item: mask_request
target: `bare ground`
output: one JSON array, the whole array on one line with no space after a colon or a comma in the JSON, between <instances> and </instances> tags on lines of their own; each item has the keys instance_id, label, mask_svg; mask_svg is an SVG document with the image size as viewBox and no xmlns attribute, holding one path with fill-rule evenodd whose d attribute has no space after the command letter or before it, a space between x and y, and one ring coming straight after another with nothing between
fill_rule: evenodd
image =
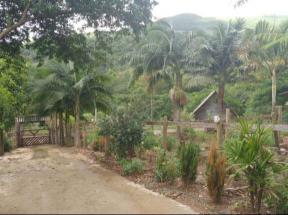
<instances>
[{"instance_id":1,"label":"bare ground","mask_svg":"<svg viewBox=\"0 0 288 215\"><path fill-rule=\"evenodd\" d=\"M0 213L70 213L179 213L196 213L192 209L175 201L150 191L141 186L130 181L109 170L107 170L94 163L89 163L85 156L75 152L73 148L62 148L54 146L40 146L31 148L20 148L13 151L0 158Z\"/></svg>"}]
</instances>

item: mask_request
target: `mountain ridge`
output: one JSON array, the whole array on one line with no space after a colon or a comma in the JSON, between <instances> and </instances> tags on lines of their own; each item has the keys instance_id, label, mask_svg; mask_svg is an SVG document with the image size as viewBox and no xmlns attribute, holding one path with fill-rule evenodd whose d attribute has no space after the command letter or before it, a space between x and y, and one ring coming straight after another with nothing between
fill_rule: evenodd
<instances>
[{"instance_id":1,"label":"mountain ridge","mask_svg":"<svg viewBox=\"0 0 288 215\"><path fill-rule=\"evenodd\" d=\"M230 18L223 18L207 17L203 17L199 15L192 13L181 13L183 14L178 14L174 16L166 17L158 20L160 20L165 21L171 25L177 31L198 31L211 32L213 28L215 28L218 24L222 23L223 24L227 23ZM256 17L248 17L243 19L246 21L246 27L251 28L255 27L256 23L261 20L265 20L271 23L271 24L275 24L277 25L288 19L288 16L280 16L266 15L268 16Z\"/></svg>"}]
</instances>

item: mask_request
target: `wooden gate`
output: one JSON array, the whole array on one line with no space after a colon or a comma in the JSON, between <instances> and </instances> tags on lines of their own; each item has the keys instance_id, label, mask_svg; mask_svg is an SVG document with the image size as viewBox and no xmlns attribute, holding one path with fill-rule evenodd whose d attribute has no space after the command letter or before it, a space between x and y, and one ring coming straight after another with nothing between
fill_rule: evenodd
<instances>
[{"instance_id":1,"label":"wooden gate","mask_svg":"<svg viewBox=\"0 0 288 215\"><path fill-rule=\"evenodd\" d=\"M49 144L51 143L50 138L50 130L46 123L47 118L43 117L40 117L35 115L30 116L20 117L16 118L16 134L17 146L20 147L30 146L37 145ZM28 127L25 125L30 125L28 129L24 127Z\"/></svg>"},{"instance_id":2,"label":"wooden gate","mask_svg":"<svg viewBox=\"0 0 288 215\"><path fill-rule=\"evenodd\" d=\"M43 129L26 129L28 130L23 130L21 131L20 146L30 146L37 145L50 144L50 139L49 130Z\"/></svg>"}]
</instances>

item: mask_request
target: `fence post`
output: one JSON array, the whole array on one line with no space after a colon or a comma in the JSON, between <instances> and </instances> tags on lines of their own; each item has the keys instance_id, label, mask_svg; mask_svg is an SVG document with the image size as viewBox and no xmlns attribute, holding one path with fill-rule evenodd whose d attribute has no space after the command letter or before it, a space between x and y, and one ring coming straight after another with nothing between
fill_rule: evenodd
<instances>
[{"instance_id":1,"label":"fence post","mask_svg":"<svg viewBox=\"0 0 288 215\"><path fill-rule=\"evenodd\" d=\"M229 126L231 119L231 112L229 108L226 108L226 117L225 121L226 119L225 130L225 138L228 138L229 134Z\"/></svg>"},{"instance_id":2,"label":"fence post","mask_svg":"<svg viewBox=\"0 0 288 215\"><path fill-rule=\"evenodd\" d=\"M163 143L162 141L163 147L166 151L167 149L167 135L168 123L167 116L165 116L163 122L163 132L162 130L163 134Z\"/></svg>"},{"instance_id":3,"label":"fence post","mask_svg":"<svg viewBox=\"0 0 288 215\"><path fill-rule=\"evenodd\" d=\"M17 116L15 119L15 126L16 136L16 140L17 148L21 146L21 142L20 129L20 124L19 119Z\"/></svg>"},{"instance_id":4,"label":"fence post","mask_svg":"<svg viewBox=\"0 0 288 215\"><path fill-rule=\"evenodd\" d=\"M223 144L224 140L224 133L223 122L220 120L221 121L217 122L217 143L220 148L222 144Z\"/></svg>"},{"instance_id":5,"label":"fence post","mask_svg":"<svg viewBox=\"0 0 288 215\"><path fill-rule=\"evenodd\" d=\"M281 106L277 106L277 121L280 125L282 123L283 115L283 107Z\"/></svg>"}]
</instances>

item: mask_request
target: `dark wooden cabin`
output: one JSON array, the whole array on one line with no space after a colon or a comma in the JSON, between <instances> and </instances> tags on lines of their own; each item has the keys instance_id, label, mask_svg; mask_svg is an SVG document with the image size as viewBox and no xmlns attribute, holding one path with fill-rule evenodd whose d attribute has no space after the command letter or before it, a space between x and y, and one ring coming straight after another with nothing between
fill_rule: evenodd
<instances>
[{"instance_id":1,"label":"dark wooden cabin","mask_svg":"<svg viewBox=\"0 0 288 215\"><path fill-rule=\"evenodd\" d=\"M226 108L228 108L230 109L231 117L232 120L236 118L238 116L237 115L227 104L223 104L225 105L225 110L219 115L219 109L217 99L218 101L217 91L213 91L202 101L192 113L196 121L213 121L214 117L214 116L218 116L224 121L226 120Z\"/></svg>"}]
</instances>

